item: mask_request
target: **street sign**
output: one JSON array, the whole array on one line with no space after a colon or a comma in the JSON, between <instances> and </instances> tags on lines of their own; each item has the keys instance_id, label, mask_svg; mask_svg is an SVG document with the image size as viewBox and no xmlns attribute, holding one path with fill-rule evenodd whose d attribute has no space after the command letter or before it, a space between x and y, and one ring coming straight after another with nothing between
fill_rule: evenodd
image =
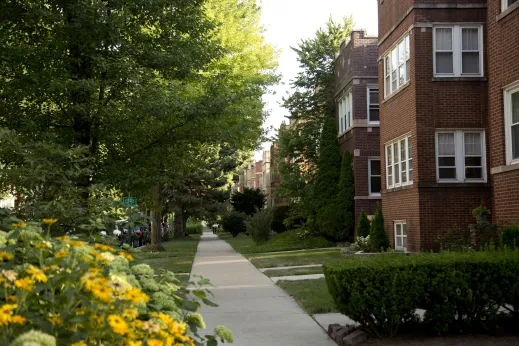
<instances>
[{"instance_id":1,"label":"street sign","mask_svg":"<svg viewBox=\"0 0 519 346\"><path fill-rule=\"evenodd\" d=\"M137 206L137 201L136 197L123 197L123 206L125 206L132 207Z\"/></svg>"}]
</instances>

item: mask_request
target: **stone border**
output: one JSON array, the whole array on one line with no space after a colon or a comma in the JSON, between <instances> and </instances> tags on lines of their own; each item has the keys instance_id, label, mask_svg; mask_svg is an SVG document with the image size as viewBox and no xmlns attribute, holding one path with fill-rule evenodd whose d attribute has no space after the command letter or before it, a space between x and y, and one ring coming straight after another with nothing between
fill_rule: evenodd
<instances>
[{"instance_id":1,"label":"stone border","mask_svg":"<svg viewBox=\"0 0 519 346\"><path fill-rule=\"evenodd\" d=\"M360 345L366 342L369 337L367 333L362 330L362 327L358 327L351 325L347 325L343 326L339 324L331 324L328 328L328 334L332 340L333 340L340 346L355 346Z\"/></svg>"}]
</instances>

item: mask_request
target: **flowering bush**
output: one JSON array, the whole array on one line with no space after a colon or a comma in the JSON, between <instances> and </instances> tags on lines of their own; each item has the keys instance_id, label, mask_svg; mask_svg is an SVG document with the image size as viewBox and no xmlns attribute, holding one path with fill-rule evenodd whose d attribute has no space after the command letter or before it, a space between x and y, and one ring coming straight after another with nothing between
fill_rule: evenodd
<instances>
[{"instance_id":1,"label":"flowering bush","mask_svg":"<svg viewBox=\"0 0 519 346\"><path fill-rule=\"evenodd\" d=\"M130 253L118 250L106 244L89 244L66 236L57 238L46 237L37 223L14 222L10 232L0 232L0 285L4 286L0 293L0 345L71 345L75 346L98 345L154 346L171 345L217 345L216 336L210 335L201 338L197 330L206 328L202 318L196 311L200 305L199 300L214 306L206 297L208 291L197 286L193 293L197 300L186 300L187 290L181 286L173 273L165 271L156 275L152 268L145 264L129 266L133 259ZM214 331L222 342L232 341L232 336L224 327ZM46 220L48 227L56 220ZM207 280L201 280L199 285L206 284Z\"/></svg>"}]
</instances>

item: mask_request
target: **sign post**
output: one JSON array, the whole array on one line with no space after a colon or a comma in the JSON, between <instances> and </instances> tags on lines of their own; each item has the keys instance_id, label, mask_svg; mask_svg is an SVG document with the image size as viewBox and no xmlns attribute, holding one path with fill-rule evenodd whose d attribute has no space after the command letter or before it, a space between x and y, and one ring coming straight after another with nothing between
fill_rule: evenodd
<instances>
[{"instance_id":1,"label":"sign post","mask_svg":"<svg viewBox=\"0 0 519 346\"><path fill-rule=\"evenodd\" d=\"M132 207L138 206L137 205L137 201L136 197L123 197L123 206Z\"/></svg>"}]
</instances>

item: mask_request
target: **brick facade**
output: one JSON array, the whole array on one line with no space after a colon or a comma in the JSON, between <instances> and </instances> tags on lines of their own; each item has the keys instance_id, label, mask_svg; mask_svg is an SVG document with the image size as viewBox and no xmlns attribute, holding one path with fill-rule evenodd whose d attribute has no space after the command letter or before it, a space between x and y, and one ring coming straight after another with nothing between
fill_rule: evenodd
<instances>
[{"instance_id":1,"label":"brick facade","mask_svg":"<svg viewBox=\"0 0 519 346\"><path fill-rule=\"evenodd\" d=\"M367 35L364 31L354 30L346 41L341 44L340 53L336 60L336 102L338 106L337 117L341 154L348 150L353 156L354 175L355 185L355 225L357 225L358 218L362 210L373 215L381 196L370 195L369 186L369 159L379 159L380 155L379 147L380 131L378 123L368 123L368 88L378 89L377 72L377 58L378 52L377 45L378 39ZM351 91L351 128L341 131L339 114L340 100Z\"/></svg>"},{"instance_id":2,"label":"brick facade","mask_svg":"<svg viewBox=\"0 0 519 346\"><path fill-rule=\"evenodd\" d=\"M383 0L379 4L379 51L378 70L380 90L380 142L382 166L382 204L386 228L391 244L395 247L394 224L396 220L406 222L407 251L417 251L436 247L437 236L455 225L462 227L474 222L470 211L482 201L491 202L490 178L487 182L459 183L438 183L436 164L436 132L441 129L458 130L485 130L487 156L486 176L490 177L488 158L488 86L486 69L483 77L435 78L434 73L433 26L440 23L449 24L461 24L466 23L483 25L483 47L487 47L486 26L486 1ZM386 155L385 146L396 139L409 136L412 146L412 185L387 189ZM409 35L410 61L410 72L408 82L395 92L384 98L384 57L405 35ZM486 67L488 58L483 49L483 60Z\"/></svg>"},{"instance_id":3,"label":"brick facade","mask_svg":"<svg viewBox=\"0 0 519 346\"><path fill-rule=\"evenodd\" d=\"M519 162L512 164L506 159L504 94L503 89L514 83L519 83L519 2L517 2L508 9L502 12L501 0L488 0L488 33L489 81L489 107L490 155L491 179L493 186L492 216L494 222L519 222Z\"/></svg>"}]
</instances>

